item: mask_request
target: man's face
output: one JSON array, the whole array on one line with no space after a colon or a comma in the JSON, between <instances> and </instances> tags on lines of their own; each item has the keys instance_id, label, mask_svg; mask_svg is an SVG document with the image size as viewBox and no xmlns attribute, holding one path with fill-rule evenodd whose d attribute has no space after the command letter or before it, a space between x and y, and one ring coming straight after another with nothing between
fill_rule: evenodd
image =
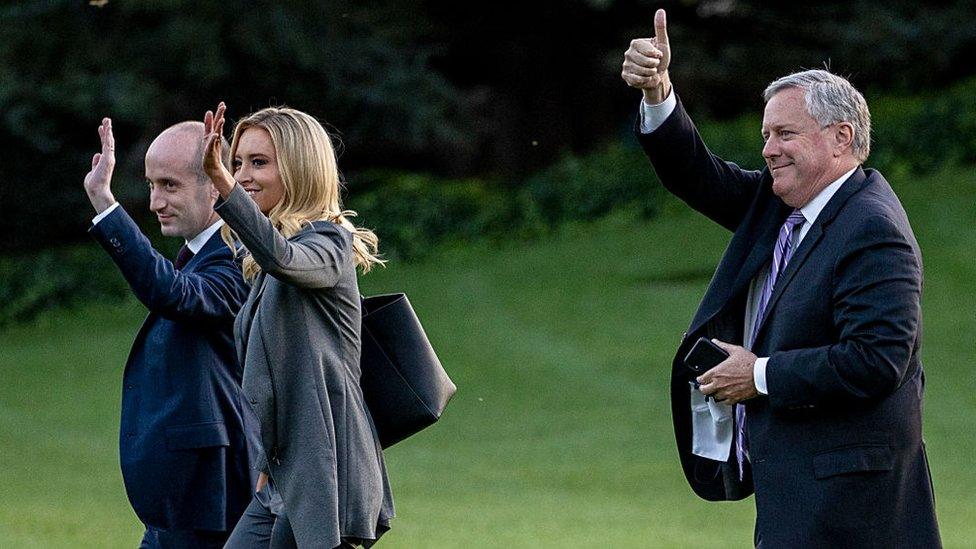
<instances>
[{"instance_id":1,"label":"man's face","mask_svg":"<svg viewBox=\"0 0 976 549\"><path fill-rule=\"evenodd\" d=\"M145 173L150 191L150 209L156 214L161 226L161 233L166 236L177 236L189 240L200 233L216 219L213 207L215 200L214 186L209 182L201 182L202 173L198 173L199 160L195 158L199 150L193 135L188 132L164 132L151 145L145 159Z\"/></svg>"},{"instance_id":2,"label":"man's face","mask_svg":"<svg viewBox=\"0 0 976 549\"><path fill-rule=\"evenodd\" d=\"M834 124L823 129L807 111L804 90L797 88L789 88L776 93L766 104L762 127L762 132L765 143L763 154L773 179L773 192L787 204L795 208L804 206L835 179L837 159L835 153Z\"/></svg>"}]
</instances>

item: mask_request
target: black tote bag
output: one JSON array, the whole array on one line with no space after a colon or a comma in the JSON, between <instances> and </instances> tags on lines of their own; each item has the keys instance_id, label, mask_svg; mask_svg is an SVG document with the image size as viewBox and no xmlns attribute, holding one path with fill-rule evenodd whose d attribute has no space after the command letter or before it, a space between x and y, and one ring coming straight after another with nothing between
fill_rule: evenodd
<instances>
[{"instance_id":1,"label":"black tote bag","mask_svg":"<svg viewBox=\"0 0 976 549\"><path fill-rule=\"evenodd\" d=\"M382 447L386 448L416 433L437 421L456 390L456 386L447 375L435 353L407 297L401 293L363 298L362 325L361 386L366 404L373 419Z\"/></svg>"}]
</instances>

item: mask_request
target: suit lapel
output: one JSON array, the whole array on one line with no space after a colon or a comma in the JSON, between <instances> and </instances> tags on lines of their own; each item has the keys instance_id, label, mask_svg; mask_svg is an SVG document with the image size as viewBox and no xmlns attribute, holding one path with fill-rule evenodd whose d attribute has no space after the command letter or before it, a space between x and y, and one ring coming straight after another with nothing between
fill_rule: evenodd
<instances>
[{"instance_id":1,"label":"suit lapel","mask_svg":"<svg viewBox=\"0 0 976 549\"><path fill-rule=\"evenodd\" d=\"M221 246L226 246L226 243L222 240L220 231L218 230L211 236L200 250L195 254L191 258L181 270L184 272L191 272L195 270L196 266L199 262L200 258L210 254Z\"/></svg>"},{"instance_id":2,"label":"suit lapel","mask_svg":"<svg viewBox=\"0 0 976 549\"><path fill-rule=\"evenodd\" d=\"M736 233L716 272L700 307L689 329L689 333L696 332L717 314L736 296L743 292L762 267L768 263L772 254L779 227L786 218L790 209L771 193L768 183L764 181L766 196L757 198L762 205L757 204L751 219L747 219ZM729 280L733 281L731 285L720 283Z\"/></svg>"},{"instance_id":3,"label":"suit lapel","mask_svg":"<svg viewBox=\"0 0 976 549\"><path fill-rule=\"evenodd\" d=\"M782 295L793 280L811 253L823 238L825 227L829 225L846 201L861 188L866 177L862 169L858 168L840 187L820 213L789 261L774 288L766 309L763 324L757 328L756 342L761 335L761 331L773 315L774 308Z\"/></svg>"},{"instance_id":4,"label":"suit lapel","mask_svg":"<svg viewBox=\"0 0 976 549\"><path fill-rule=\"evenodd\" d=\"M781 202L777 201L779 207L766 209L769 210L763 214L759 227L761 227L759 236L751 248L749 254L738 273L732 288L732 296L736 295L747 287L765 265L770 262L780 228L788 215L790 208Z\"/></svg>"}]
</instances>

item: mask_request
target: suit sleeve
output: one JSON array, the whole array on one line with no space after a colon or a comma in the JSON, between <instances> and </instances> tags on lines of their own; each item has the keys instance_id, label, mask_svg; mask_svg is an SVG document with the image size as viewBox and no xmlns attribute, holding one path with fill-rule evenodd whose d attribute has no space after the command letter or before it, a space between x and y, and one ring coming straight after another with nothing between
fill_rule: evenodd
<instances>
[{"instance_id":1,"label":"suit sleeve","mask_svg":"<svg viewBox=\"0 0 976 549\"><path fill-rule=\"evenodd\" d=\"M124 209L120 207L89 229L90 234L106 249L139 300L151 311L167 319L193 323L218 324L233 321L247 295L247 287L231 251L225 248L200 258L194 272L186 273L176 270L171 261L159 254Z\"/></svg>"},{"instance_id":2,"label":"suit sleeve","mask_svg":"<svg viewBox=\"0 0 976 549\"><path fill-rule=\"evenodd\" d=\"M918 338L922 279L921 263L914 246L894 222L882 215L866 219L858 230L853 231L845 248L833 271L833 319L838 342L824 347L773 352L766 370L770 402L774 409L816 408L879 400L896 390L909 373L911 358Z\"/></svg>"},{"instance_id":3,"label":"suit sleeve","mask_svg":"<svg viewBox=\"0 0 976 549\"><path fill-rule=\"evenodd\" d=\"M219 201L215 208L228 225L236 232L240 240L264 272L290 285L305 288L325 288L335 286L338 282L352 250L348 232L333 223L322 223L313 231L306 231L289 240L283 236L261 212L240 185L236 185L227 200Z\"/></svg>"},{"instance_id":4,"label":"suit sleeve","mask_svg":"<svg viewBox=\"0 0 976 549\"><path fill-rule=\"evenodd\" d=\"M763 178L763 172L746 170L713 154L704 143L699 133L679 100L672 113L659 128L648 134L642 134L638 123L635 129L639 141L664 187L694 209L731 231L735 230L744 218L758 191Z\"/></svg>"}]
</instances>

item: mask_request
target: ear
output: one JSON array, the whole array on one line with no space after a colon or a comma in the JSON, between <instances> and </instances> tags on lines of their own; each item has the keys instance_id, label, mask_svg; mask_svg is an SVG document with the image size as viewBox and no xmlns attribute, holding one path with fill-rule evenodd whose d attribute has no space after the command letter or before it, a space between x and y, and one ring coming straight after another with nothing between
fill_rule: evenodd
<instances>
[{"instance_id":1,"label":"ear","mask_svg":"<svg viewBox=\"0 0 976 549\"><path fill-rule=\"evenodd\" d=\"M848 122L841 122L836 124L836 129L834 133L834 155L839 156L852 149L854 136L854 127Z\"/></svg>"}]
</instances>

